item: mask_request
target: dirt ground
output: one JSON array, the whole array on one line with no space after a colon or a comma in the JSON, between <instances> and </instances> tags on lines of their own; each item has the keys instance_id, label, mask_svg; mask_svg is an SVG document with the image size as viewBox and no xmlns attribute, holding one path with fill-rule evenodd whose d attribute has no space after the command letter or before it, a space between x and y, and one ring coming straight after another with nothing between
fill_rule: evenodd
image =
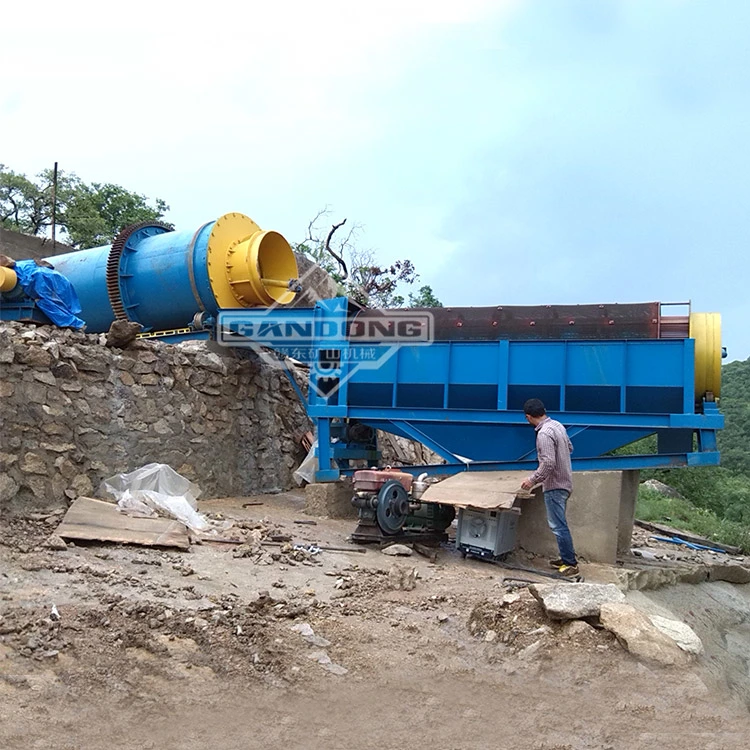
<instances>
[{"instance_id":1,"label":"dirt ground","mask_svg":"<svg viewBox=\"0 0 750 750\"><path fill-rule=\"evenodd\" d=\"M663 669L640 663L623 650L610 633L579 623L563 625L548 620L526 589L509 578L526 575L441 550L435 563L424 557L393 558L371 547L365 552L299 552L288 547L203 543L183 552L100 544L79 544L53 550L41 546L61 517L0 520L0 748L71 750L135 748L167 750L272 748L380 749L429 746L446 750L494 748L747 748L750 735L749 709L700 661L688 669ZM240 522L227 535L239 532L248 539L290 534L296 543L346 546L353 521L316 519L316 525L301 525L303 498L293 494L202 502L201 511Z\"/></svg>"}]
</instances>

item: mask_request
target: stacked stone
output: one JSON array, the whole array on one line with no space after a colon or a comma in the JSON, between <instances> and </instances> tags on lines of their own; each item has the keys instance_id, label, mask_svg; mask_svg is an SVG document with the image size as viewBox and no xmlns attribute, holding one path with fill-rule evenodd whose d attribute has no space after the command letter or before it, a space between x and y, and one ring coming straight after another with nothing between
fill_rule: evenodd
<instances>
[{"instance_id":1,"label":"stacked stone","mask_svg":"<svg viewBox=\"0 0 750 750\"><path fill-rule=\"evenodd\" d=\"M152 340L139 340L124 350L104 347L105 336L4 322L0 326L0 506L20 510L56 507L80 495L95 495L102 479L117 473L131 471L149 462L165 463L201 486L204 497L242 495L293 487L292 471L304 456L298 438L311 427L305 411L284 373L247 352L239 356L231 350L212 351L203 341L172 345Z\"/></svg>"},{"instance_id":2,"label":"stacked stone","mask_svg":"<svg viewBox=\"0 0 750 750\"><path fill-rule=\"evenodd\" d=\"M445 463L445 459L422 444L412 440L377 430L377 439L379 448L381 452L381 465L400 466L419 466Z\"/></svg>"}]
</instances>

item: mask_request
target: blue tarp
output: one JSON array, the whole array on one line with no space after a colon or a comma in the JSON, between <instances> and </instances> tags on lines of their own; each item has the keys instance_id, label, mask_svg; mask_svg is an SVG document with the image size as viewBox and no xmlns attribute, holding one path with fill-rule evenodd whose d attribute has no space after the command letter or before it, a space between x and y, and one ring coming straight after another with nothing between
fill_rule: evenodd
<instances>
[{"instance_id":1,"label":"blue tarp","mask_svg":"<svg viewBox=\"0 0 750 750\"><path fill-rule=\"evenodd\" d=\"M81 305L72 283L60 273L50 268L39 266L32 260L22 260L16 262L14 269L18 277L18 281L25 293L35 301L37 305L54 324L60 327L83 328L86 323L76 315L81 312Z\"/></svg>"}]
</instances>

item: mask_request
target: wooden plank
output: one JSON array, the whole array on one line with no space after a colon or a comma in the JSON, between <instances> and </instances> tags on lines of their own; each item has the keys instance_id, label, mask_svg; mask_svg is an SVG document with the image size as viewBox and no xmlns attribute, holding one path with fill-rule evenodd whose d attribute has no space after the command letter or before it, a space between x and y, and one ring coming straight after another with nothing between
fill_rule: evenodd
<instances>
[{"instance_id":1,"label":"wooden plank","mask_svg":"<svg viewBox=\"0 0 750 750\"><path fill-rule=\"evenodd\" d=\"M383 432L379 437L380 441L388 445L393 453L397 461L404 465L409 465L413 463L406 454L396 437L389 433Z\"/></svg>"},{"instance_id":2,"label":"wooden plank","mask_svg":"<svg viewBox=\"0 0 750 750\"><path fill-rule=\"evenodd\" d=\"M425 501L466 508L488 509L506 509L513 506L516 498L530 498L531 494L521 489L521 483L528 476L528 472L518 471L501 471L497 472L462 472L429 487L421 498Z\"/></svg>"},{"instance_id":3,"label":"wooden plank","mask_svg":"<svg viewBox=\"0 0 750 750\"><path fill-rule=\"evenodd\" d=\"M172 519L133 517L119 511L115 504L87 497L79 497L69 508L56 532L61 538L70 539L113 542L148 546L171 547L187 550L190 545L187 529L184 524Z\"/></svg>"},{"instance_id":4,"label":"wooden plank","mask_svg":"<svg viewBox=\"0 0 750 750\"><path fill-rule=\"evenodd\" d=\"M314 437L312 431L307 431L298 439L305 451L309 451L314 441Z\"/></svg>"},{"instance_id":5,"label":"wooden plank","mask_svg":"<svg viewBox=\"0 0 750 750\"><path fill-rule=\"evenodd\" d=\"M640 527L663 536L675 537L688 542L722 550L729 554L736 555L741 554L741 549L737 547L723 544L701 537L671 528L671 527L651 522L647 522L636 519L635 524Z\"/></svg>"}]
</instances>

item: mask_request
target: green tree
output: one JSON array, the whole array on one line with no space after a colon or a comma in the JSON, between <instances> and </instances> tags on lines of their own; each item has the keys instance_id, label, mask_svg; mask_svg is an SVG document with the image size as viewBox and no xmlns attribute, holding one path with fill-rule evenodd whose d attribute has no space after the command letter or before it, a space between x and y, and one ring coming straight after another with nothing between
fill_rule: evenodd
<instances>
[{"instance_id":1,"label":"green tree","mask_svg":"<svg viewBox=\"0 0 750 750\"><path fill-rule=\"evenodd\" d=\"M0 226L6 229L34 235L42 233L51 223L51 193L48 185L34 183L25 176L8 169L0 163Z\"/></svg>"},{"instance_id":2,"label":"green tree","mask_svg":"<svg viewBox=\"0 0 750 750\"><path fill-rule=\"evenodd\" d=\"M137 222L162 220L169 208L163 200L157 198L152 206L147 197L114 184L84 183L76 174L59 171L56 195L56 222L62 238L72 246L82 249L110 243L122 228ZM34 235L46 234L52 223L52 169L44 170L33 180L0 164L0 227Z\"/></svg>"},{"instance_id":3,"label":"green tree","mask_svg":"<svg viewBox=\"0 0 750 750\"><path fill-rule=\"evenodd\" d=\"M363 306L377 308L394 308L403 307L405 300L403 296L399 291L401 285L411 285L417 280L418 276L412 262L408 259L398 260L386 267L375 264L373 251L360 251L352 254L352 267L347 292L348 296Z\"/></svg>"},{"instance_id":4,"label":"green tree","mask_svg":"<svg viewBox=\"0 0 750 750\"><path fill-rule=\"evenodd\" d=\"M722 367L722 393L719 405L725 416L725 427L719 434L719 446L722 457L722 465L731 470L745 474L750 480L750 452L747 448L750 444L750 358L749 360L732 362Z\"/></svg>"},{"instance_id":5,"label":"green tree","mask_svg":"<svg viewBox=\"0 0 750 750\"><path fill-rule=\"evenodd\" d=\"M750 442L750 360L731 362L722 367L722 394L718 404L725 418L725 428L719 432L718 442L721 453L721 467L693 467L641 471L641 480L654 478L674 488L695 506L713 513L720 519L744 524L750 527L750 456L747 447ZM614 452L624 455L655 452L657 447L656 436L650 436Z\"/></svg>"},{"instance_id":6,"label":"green tree","mask_svg":"<svg viewBox=\"0 0 750 750\"><path fill-rule=\"evenodd\" d=\"M156 199L155 206L149 205L147 197L127 190L117 185L109 183L105 184L94 183L87 185L79 183L69 196L62 217L62 222L72 245L83 249L111 243L121 229L137 222L162 220L169 207L162 199Z\"/></svg>"},{"instance_id":7,"label":"green tree","mask_svg":"<svg viewBox=\"0 0 750 750\"><path fill-rule=\"evenodd\" d=\"M409 293L409 307L431 308L444 306L435 295L430 285L421 286L417 294Z\"/></svg>"},{"instance_id":8,"label":"green tree","mask_svg":"<svg viewBox=\"0 0 750 750\"><path fill-rule=\"evenodd\" d=\"M335 235L346 223L346 219L331 226L330 230L324 234L320 227L321 220L329 214L325 208L309 223L307 235L304 241L293 246L296 251L304 254L329 273L339 286L342 295L347 296L365 307L382 308L402 307L405 303L403 289L414 284L419 278L412 261L408 259L398 260L386 265L377 264L374 250L360 248L357 242L361 227L355 224L350 226L346 234ZM441 307L430 286L423 286L416 295L409 294L410 306Z\"/></svg>"}]
</instances>

